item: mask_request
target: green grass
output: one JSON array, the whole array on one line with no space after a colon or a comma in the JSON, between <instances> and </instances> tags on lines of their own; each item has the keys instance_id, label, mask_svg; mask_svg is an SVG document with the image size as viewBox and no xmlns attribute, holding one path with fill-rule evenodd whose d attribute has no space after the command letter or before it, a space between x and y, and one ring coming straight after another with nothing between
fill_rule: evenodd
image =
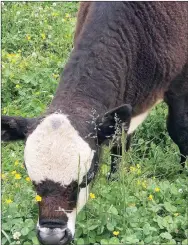
<instances>
[{"instance_id":1,"label":"green grass","mask_svg":"<svg viewBox=\"0 0 188 245\"><path fill-rule=\"evenodd\" d=\"M90 198L87 205L78 216L76 226L76 235L75 244L166 244L187 244L188 240L187 203L187 167L183 174L179 174L179 154L177 146L172 142L167 133L165 123L167 112L167 107L163 104L156 107L134 136L131 149L123 158L120 165L120 170L114 177L119 180L108 182L106 178L110 163L109 148L105 147L101 162L101 169L91 191L96 197ZM73 36L76 20L76 12L79 4L75 2L65 2L53 4L49 2L39 3L35 2L17 3L11 3L5 2L2 9L2 114L11 115L18 115L30 117L40 115L49 104L55 92L58 82L58 77L68 58L72 47ZM2 143L2 245L15 244L38 244L35 233L35 224L37 220L38 212L32 185L27 179L27 174L23 166L23 143ZM16 240L16 231L18 236Z\"/></svg>"}]
</instances>

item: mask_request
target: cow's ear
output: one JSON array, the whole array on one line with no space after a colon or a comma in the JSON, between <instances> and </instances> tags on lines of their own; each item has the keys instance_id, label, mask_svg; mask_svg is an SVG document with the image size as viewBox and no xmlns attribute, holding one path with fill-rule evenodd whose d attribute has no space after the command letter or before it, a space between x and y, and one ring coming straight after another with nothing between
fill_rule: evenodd
<instances>
[{"instance_id":1,"label":"cow's ear","mask_svg":"<svg viewBox=\"0 0 188 245\"><path fill-rule=\"evenodd\" d=\"M35 118L31 119L32 118L15 117L11 116L2 116L1 119L1 137L2 141L9 141L20 140L24 140L28 131L29 127L37 120Z\"/></svg>"},{"instance_id":2,"label":"cow's ear","mask_svg":"<svg viewBox=\"0 0 188 245\"><path fill-rule=\"evenodd\" d=\"M104 114L104 116L98 118L97 122L97 126L98 130L97 131L99 143L102 143L105 139L110 138L113 136L116 130L117 124L125 123L125 129L126 127L128 131L128 129L130 122L132 114L132 109L131 105L127 104L124 104L124 105L117 107L108 112Z\"/></svg>"}]
</instances>

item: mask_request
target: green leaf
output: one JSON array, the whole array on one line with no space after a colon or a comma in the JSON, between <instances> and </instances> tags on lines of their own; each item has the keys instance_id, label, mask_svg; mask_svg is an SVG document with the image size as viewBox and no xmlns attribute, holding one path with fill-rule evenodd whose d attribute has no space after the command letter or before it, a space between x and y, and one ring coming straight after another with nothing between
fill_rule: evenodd
<instances>
[{"instance_id":1,"label":"green leaf","mask_svg":"<svg viewBox=\"0 0 188 245\"><path fill-rule=\"evenodd\" d=\"M116 215L118 215L118 213L117 209L113 206L111 206L108 211L110 213Z\"/></svg>"},{"instance_id":2,"label":"green leaf","mask_svg":"<svg viewBox=\"0 0 188 245\"><path fill-rule=\"evenodd\" d=\"M169 203L170 202L165 202L164 205L165 209L169 212L173 213L177 211L177 208Z\"/></svg>"},{"instance_id":3,"label":"green leaf","mask_svg":"<svg viewBox=\"0 0 188 245\"><path fill-rule=\"evenodd\" d=\"M143 228L143 232L145 235L149 235L150 233L150 225L149 224L145 224Z\"/></svg>"},{"instance_id":4,"label":"green leaf","mask_svg":"<svg viewBox=\"0 0 188 245\"><path fill-rule=\"evenodd\" d=\"M186 239L182 241L182 245L187 245L188 243L188 239Z\"/></svg>"},{"instance_id":5,"label":"green leaf","mask_svg":"<svg viewBox=\"0 0 188 245\"><path fill-rule=\"evenodd\" d=\"M80 238L79 238L76 243L78 245L84 245L84 239Z\"/></svg>"},{"instance_id":6,"label":"green leaf","mask_svg":"<svg viewBox=\"0 0 188 245\"><path fill-rule=\"evenodd\" d=\"M92 225L88 227L88 231L89 229L90 231L96 229L98 226L98 224L94 225Z\"/></svg>"},{"instance_id":7,"label":"green leaf","mask_svg":"<svg viewBox=\"0 0 188 245\"><path fill-rule=\"evenodd\" d=\"M145 244L146 243L147 243L151 244L152 238L152 236L150 235L148 236L144 239Z\"/></svg>"},{"instance_id":8,"label":"green leaf","mask_svg":"<svg viewBox=\"0 0 188 245\"><path fill-rule=\"evenodd\" d=\"M30 231L28 227L24 227L21 231L21 234L24 236L26 236L29 232Z\"/></svg>"},{"instance_id":9,"label":"green leaf","mask_svg":"<svg viewBox=\"0 0 188 245\"><path fill-rule=\"evenodd\" d=\"M107 223L107 228L109 231L113 231L114 229L114 225L110 223Z\"/></svg>"},{"instance_id":10,"label":"green leaf","mask_svg":"<svg viewBox=\"0 0 188 245\"><path fill-rule=\"evenodd\" d=\"M120 244L120 242L118 238L114 237L112 237L111 239L110 237L109 244L114 244L112 245L116 244Z\"/></svg>"},{"instance_id":11,"label":"green leaf","mask_svg":"<svg viewBox=\"0 0 188 245\"><path fill-rule=\"evenodd\" d=\"M131 244L138 242L139 242L139 238L138 240L135 235L131 235L127 237L126 236L125 241Z\"/></svg>"},{"instance_id":12,"label":"green leaf","mask_svg":"<svg viewBox=\"0 0 188 245\"><path fill-rule=\"evenodd\" d=\"M6 244L7 240L8 241L6 237L3 237L1 240L2 245Z\"/></svg>"},{"instance_id":13,"label":"green leaf","mask_svg":"<svg viewBox=\"0 0 188 245\"><path fill-rule=\"evenodd\" d=\"M171 234L167 232L163 232L165 233L161 233L160 235L163 239L164 238L168 240L171 240L172 238Z\"/></svg>"},{"instance_id":14,"label":"green leaf","mask_svg":"<svg viewBox=\"0 0 188 245\"><path fill-rule=\"evenodd\" d=\"M107 240L106 239L102 239L100 242L101 245L106 245L107 244L108 245L109 244Z\"/></svg>"},{"instance_id":15,"label":"green leaf","mask_svg":"<svg viewBox=\"0 0 188 245\"><path fill-rule=\"evenodd\" d=\"M32 238L32 241L34 245L39 245L40 244L36 236Z\"/></svg>"},{"instance_id":16,"label":"green leaf","mask_svg":"<svg viewBox=\"0 0 188 245\"><path fill-rule=\"evenodd\" d=\"M29 228L34 228L35 226L34 221L31 219L27 219L26 218L25 223L24 225Z\"/></svg>"}]
</instances>

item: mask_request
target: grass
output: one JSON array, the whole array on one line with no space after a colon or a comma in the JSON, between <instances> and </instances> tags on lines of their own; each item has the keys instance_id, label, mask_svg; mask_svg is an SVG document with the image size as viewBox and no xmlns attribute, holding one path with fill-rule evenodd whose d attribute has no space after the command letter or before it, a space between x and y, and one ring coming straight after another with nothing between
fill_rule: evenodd
<instances>
[{"instance_id":1,"label":"grass","mask_svg":"<svg viewBox=\"0 0 188 245\"><path fill-rule=\"evenodd\" d=\"M180 168L178 148L169 137L166 130L165 121L167 113L167 107L163 104L156 107L134 136L131 149L123 158L120 165L120 171L114 176L118 180L110 182L105 179L109 170L110 160L109 148L105 147L102 155L100 172L92 188L90 197L87 205L78 216L76 226L76 236L74 244L178 244L188 244L187 199L187 167L182 175L178 173ZM75 2L59 2L55 3L49 2L19 2L5 2L2 8L2 114L11 115L18 115L30 117L40 115L49 104L55 92L58 82L59 75L65 64L72 48L73 35L76 21L76 12L79 4ZM5 245L12 244L38 244L35 232L35 228L38 212L32 185L23 166L23 143L2 143L2 239L1 244Z\"/></svg>"}]
</instances>

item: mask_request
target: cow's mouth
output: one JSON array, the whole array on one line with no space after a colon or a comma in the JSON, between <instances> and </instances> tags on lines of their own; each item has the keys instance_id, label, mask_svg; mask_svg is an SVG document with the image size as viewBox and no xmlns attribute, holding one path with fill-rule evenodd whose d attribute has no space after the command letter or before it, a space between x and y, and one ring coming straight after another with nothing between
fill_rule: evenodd
<instances>
[{"instance_id":1,"label":"cow's mouth","mask_svg":"<svg viewBox=\"0 0 188 245\"><path fill-rule=\"evenodd\" d=\"M56 234L56 228L52 229L54 230L50 229L47 233L45 231L45 233L39 230L37 232L37 236L39 241L41 245L67 245L73 238L71 232L68 228L61 233L62 234L58 233ZM60 230L58 227L57 229Z\"/></svg>"}]
</instances>

